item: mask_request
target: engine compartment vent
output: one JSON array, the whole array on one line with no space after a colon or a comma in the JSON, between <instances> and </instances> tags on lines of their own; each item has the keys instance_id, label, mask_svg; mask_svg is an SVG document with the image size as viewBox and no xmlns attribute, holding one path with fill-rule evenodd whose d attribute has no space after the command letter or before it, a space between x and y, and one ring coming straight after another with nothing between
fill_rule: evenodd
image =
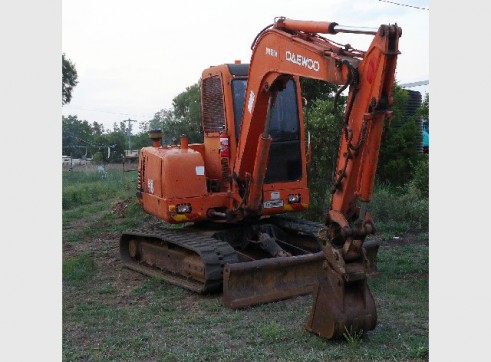
<instances>
[{"instance_id":1,"label":"engine compartment vent","mask_svg":"<svg viewBox=\"0 0 491 362\"><path fill-rule=\"evenodd\" d=\"M220 132L225 126L225 121L223 97L223 92L219 76L213 76L202 80L202 106L203 128L205 133Z\"/></svg>"}]
</instances>

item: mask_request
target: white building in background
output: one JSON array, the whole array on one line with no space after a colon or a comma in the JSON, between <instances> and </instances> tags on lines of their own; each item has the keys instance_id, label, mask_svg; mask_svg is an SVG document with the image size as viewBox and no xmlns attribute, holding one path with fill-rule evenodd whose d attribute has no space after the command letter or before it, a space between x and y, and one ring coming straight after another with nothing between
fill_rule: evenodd
<instances>
[{"instance_id":1,"label":"white building in background","mask_svg":"<svg viewBox=\"0 0 491 362\"><path fill-rule=\"evenodd\" d=\"M92 159L90 158L72 158L71 156L63 155L62 156L62 166L66 166L71 167L75 166L86 165L90 164Z\"/></svg>"}]
</instances>

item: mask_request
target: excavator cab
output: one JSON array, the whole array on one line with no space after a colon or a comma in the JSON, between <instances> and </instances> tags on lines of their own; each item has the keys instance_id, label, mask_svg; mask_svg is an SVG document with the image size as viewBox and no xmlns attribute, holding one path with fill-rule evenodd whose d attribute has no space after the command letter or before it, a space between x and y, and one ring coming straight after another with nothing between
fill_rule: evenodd
<instances>
[{"instance_id":1,"label":"excavator cab","mask_svg":"<svg viewBox=\"0 0 491 362\"><path fill-rule=\"evenodd\" d=\"M269 126L269 133L272 138L272 142L269 155L269 160L265 180L265 184L271 183L295 181L300 180L303 176L301 130L300 112L297 94L297 80L291 79L287 83L285 88L279 93L274 106L272 108L272 114ZM234 79L232 82L232 91L234 99L234 118L236 138L238 141L240 133L240 124L242 119L244 102L247 83L247 79Z\"/></svg>"},{"instance_id":2,"label":"excavator cab","mask_svg":"<svg viewBox=\"0 0 491 362\"><path fill-rule=\"evenodd\" d=\"M310 194L307 182L305 135L301 93L298 77L292 77L278 93L275 103L272 107L268 131L272 139L268 155L264 183L261 192L261 216L269 216L301 211L308 208ZM238 159L237 152L242 131L243 112L248 109L245 103L250 64L235 63L213 66L204 70L201 79L202 121L204 133L205 167L207 174L213 183L221 185L215 189L221 192L234 192L233 180L237 180L237 174L233 172ZM227 139L230 151L225 158L220 155L220 137ZM242 198L247 192L245 184L239 182L239 193ZM241 162L252 163L256 161L252 158L241 158ZM233 209L234 205L227 205L228 210Z\"/></svg>"}]
</instances>

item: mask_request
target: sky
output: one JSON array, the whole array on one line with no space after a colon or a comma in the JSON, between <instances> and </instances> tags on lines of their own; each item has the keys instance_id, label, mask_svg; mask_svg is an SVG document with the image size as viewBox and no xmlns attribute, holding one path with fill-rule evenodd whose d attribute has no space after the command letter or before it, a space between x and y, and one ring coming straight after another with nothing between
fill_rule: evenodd
<instances>
[{"instance_id":1,"label":"sky","mask_svg":"<svg viewBox=\"0 0 491 362\"><path fill-rule=\"evenodd\" d=\"M282 0L218 1L214 0L202 1L183 0L172 2L157 0L130 1L126 0L62 0L62 52L75 64L79 82L73 91L71 103L62 107L62 115L75 115L81 120L102 123L106 130L111 130L114 124L130 118L138 123L151 119L158 110L171 108L173 99L188 87L198 82L203 69L211 66L240 60L248 64L251 56L251 44L256 35L265 27L272 23L276 17L283 16L294 19L336 22L342 25L377 28L382 24L398 24L402 29L403 33L399 43L400 53L395 80L400 84L429 80L429 0L408 0L403 3L374 0ZM355 48L366 50L373 36L365 35L339 34L325 37L344 44L349 43ZM429 90L429 86L409 88L420 91L423 97ZM133 124L133 129L139 128Z\"/></svg>"}]
</instances>

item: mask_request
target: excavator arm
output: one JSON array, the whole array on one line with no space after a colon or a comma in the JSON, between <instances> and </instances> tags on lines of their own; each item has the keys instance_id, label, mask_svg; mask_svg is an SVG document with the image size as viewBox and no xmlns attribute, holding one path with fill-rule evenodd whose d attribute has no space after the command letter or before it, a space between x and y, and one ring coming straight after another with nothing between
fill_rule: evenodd
<instances>
[{"instance_id":1,"label":"excavator arm","mask_svg":"<svg viewBox=\"0 0 491 362\"><path fill-rule=\"evenodd\" d=\"M391 115L389 107L392 103L392 87L394 82L399 38L402 33L398 25L382 25L376 30L357 29L340 26L336 23L293 20L279 17L272 26L259 34L253 44L240 136L234 169L237 181L235 191L242 199L238 212L242 217L261 214L263 185L267 168L271 137L269 133L269 116L277 95L291 77L296 76L321 80L341 86L338 95L345 89L349 88L335 175L335 184L326 222L326 232L323 238L325 260L322 273L314 287L313 308L305 328L328 339L342 336L348 328L352 331L370 330L375 327L377 318L375 304L367 284L368 261L362 246L367 235L374 232L374 226L366 207L372 194L382 133L385 122ZM373 40L366 51L359 51L333 42L318 34L335 34L339 32L373 35Z\"/></svg>"}]
</instances>

